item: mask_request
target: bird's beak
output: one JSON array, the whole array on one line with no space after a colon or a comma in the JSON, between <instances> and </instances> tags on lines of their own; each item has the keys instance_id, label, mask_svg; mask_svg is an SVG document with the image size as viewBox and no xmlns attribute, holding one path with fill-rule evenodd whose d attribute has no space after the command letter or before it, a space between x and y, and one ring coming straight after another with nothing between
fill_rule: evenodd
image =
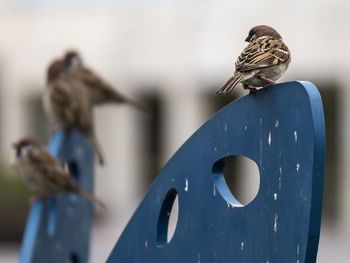
<instances>
[{"instance_id":1,"label":"bird's beak","mask_svg":"<svg viewBox=\"0 0 350 263\"><path fill-rule=\"evenodd\" d=\"M249 34L245 40L245 42L249 42L250 38L250 36Z\"/></svg>"}]
</instances>

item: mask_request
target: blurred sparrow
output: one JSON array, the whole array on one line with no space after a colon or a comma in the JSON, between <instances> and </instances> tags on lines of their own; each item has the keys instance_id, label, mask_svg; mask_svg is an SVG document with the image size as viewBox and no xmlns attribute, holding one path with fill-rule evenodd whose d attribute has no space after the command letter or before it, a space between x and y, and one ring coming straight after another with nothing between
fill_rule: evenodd
<instances>
[{"instance_id":1,"label":"blurred sparrow","mask_svg":"<svg viewBox=\"0 0 350 263\"><path fill-rule=\"evenodd\" d=\"M236 61L234 76L229 79L220 89L216 91L216 94L221 95L229 95L240 82L242 84L244 89L249 89L250 93L258 90L254 87L264 87L275 84L277 79L286 71L291 60L290 52L287 46L283 43L282 38L278 32L269 26L264 25L260 25L252 28L249 32L249 36L244 40L250 44L246 47Z\"/></svg>"},{"instance_id":2,"label":"blurred sparrow","mask_svg":"<svg viewBox=\"0 0 350 263\"><path fill-rule=\"evenodd\" d=\"M47 74L47 84L43 96L44 107L48 113L56 122L60 127L69 130L77 128L86 136L96 150L97 156L101 165L104 163L102 152L94 132L94 126L92 112L90 108L89 99L86 89L84 89L76 79L69 77L69 73L66 68L64 60L56 60L49 66Z\"/></svg>"},{"instance_id":3,"label":"blurred sparrow","mask_svg":"<svg viewBox=\"0 0 350 263\"><path fill-rule=\"evenodd\" d=\"M125 103L130 105L144 112L148 115L150 115L150 111L142 105L138 103L127 98L121 94L116 91L113 87L102 79L92 71L88 68L83 65L82 60L78 53L75 51L68 51L64 57L65 65L65 69L68 75L80 83L86 90L89 96L89 101L91 105L96 105L110 103Z\"/></svg>"},{"instance_id":4,"label":"blurred sparrow","mask_svg":"<svg viewBox=\"0 0 350 263\"><path fill-rule=\"evenodd\" d=\"M104 207L104 204L95 197L92 194L78 186L68 170L64 168L58 160L51 156L44 145L35 139L29 138L21 138L18 142L13 144L16 152L16 167L21 177L33 193L32 201L37 200L44 199L47 197L64 192L74 193L89 199Z\"/></svg>"}]
</instances>

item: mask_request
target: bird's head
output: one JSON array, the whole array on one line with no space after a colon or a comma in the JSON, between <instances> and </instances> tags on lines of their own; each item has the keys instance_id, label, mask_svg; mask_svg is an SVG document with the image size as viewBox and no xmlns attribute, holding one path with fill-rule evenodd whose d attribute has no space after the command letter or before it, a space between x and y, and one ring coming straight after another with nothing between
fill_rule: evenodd
<instances>
[{"instance_id":1,"label":"bird's head","mask_svg":"<svg viewBox=\"0 0 350 263\"><path fill-rule=\"evenodd\" d=\"M49 65L47 72L47 82L53 81L54 80L60 77L64 72L64 61L62 60L57 59Z\"/></svg>"},{"instance_id":2,"label":"bird's head","mask_svg":"<svg viewBox=\"0 0 350 263\"><path fill-rule=\"evenodd\" d=\"M35 139L27 137L23 137L25 138L22 138L18 141L17 142L12 144L12 145L16 152L16 157L19 158L24 157L31 153L36 153L43 147L44 147L42 143Z\"/></svg>"},{"instance_id":3,"label":"bird's head","mask_svg":"<svg viewBox=\"0 0 350 263\"><path fill-rule=\"evenodd\" d=\"M276 30L269 26L263 25L259 25L254 27L249 31L248 37L244 40L247 42L251 42L261 37L267 36L265 37L271 37L275 39L279 39L281 40L282 38L278 32Z\"/></svg>"},{"instance_id":4,"label":"bird's head","mask_svg":"<svg viewBox=\"0 0 350 263\"><path fill-rule=\"evenodd\" d=\"M81 66L82 66L82 60L80 56L77 51L71 50L69 51L67 51L64 57L65 70L68 72L72 72L77 68Z\"/></svg>"}]
</instances>

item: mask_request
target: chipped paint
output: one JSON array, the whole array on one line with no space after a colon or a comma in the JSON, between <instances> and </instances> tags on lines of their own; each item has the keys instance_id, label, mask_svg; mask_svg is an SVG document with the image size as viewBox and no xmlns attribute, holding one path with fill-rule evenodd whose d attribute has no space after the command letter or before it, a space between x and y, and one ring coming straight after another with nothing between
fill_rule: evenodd
<instances>
[{"instance_id":1,"label":"chipped paint","mask_svg":"<svg viewBox=\"0 0 350 263\"><path fill-rule=\"evenodd\" d=\"M262 135L260 135L259 142L259 165L262 166L262 162L263 148L263 140Z\"/></svg>"},{"instance_id":2,"label":"chipped paint","mask_svg":"<svg viewBox=\"0 0 350 263\"><path fill-rule=\"evenodd\" d=\"M296 171L299 172L300 170L300 164L298 162L296 165Z\"/></svg>"},{"instance_id":3,"label":"chipped paint","mask_svg":"<svg viewBox=\"0 0 350 263\"><path fill-rule=\"evenodd\" d=\"M224 130L226 134L228 128L227 123L224 124Z\"/></svg>"},{"instance_id":4,"label":"chipped paint","mask_svg":"<svg viewBox=\"0 0 350 263\"><path fill-rule=\"evenodd\" d=\"M280 191L281 189L281 185L282 187L281 180L281 176L279 176L279 184L278 187Z\"/></svg>"},{"instance_id":5,"label":"chipped paint","mask_svg":"<svg viewBox=\"0 0 350 263\"><path fill-rule=\"evenodd\" d=\"M268 136L268 144L270 147L271 143L271 131L270 129Z\"/></svg>"},{"instance_id":6,"label":"chipped paint","mask_svg":"<svg viewBox=\"0 0 350 263\"><path fill-rule=\"evenodd\" d=\"M185 178L185 189L184 187L185 192L187 192L189 187L188 184L188 180L189 179Z\"/></svg>"},{"instance_id":7,"label":"chipped paint","mask_svg":"<svg viewBox=\"0 0 350 263\"><path fill-rule=\"evenodd\" d=\"M216 187L214 183L213 186L213 196L216 196Z\"/></svg>"},{"instance_id":8,"label":"chipped paint","mask_svg":"<svg viewBox=\"0 0 350 263\"><path fill-rule=\"evenodd\" d=\"M279 218L277 213L276 215L275 213L274 224L274 232L277 232L278 227L277 223Z\"/></svg>"},{"instance_id":9,"label":"chipped paint","mask_svg":"<svg viewBox=\"0 0 350 263\"><path fill-rule=\"evenodd\" d=\"M298 139L297 132L298 131L294 131L294 137L295 143L296 143Z\"/></svg>"},{"instance_id":10,"label":"chipped paint","mask_svg":"<svg viewBox=\"0 0 350 263\"><path fill-rule=\"evenodd\" d=\"M244 242L242 240L241 245L241 250L245 249L244 248Z\"/></svg>"},{"instance_id":11,"label":"chipped paint","mask_svg":"<svg viewBox=\"0 0 350 263\"><path fill-rule=\"evenodd\" d=\"M299 248L299 244L297 244L297 255L299 256L300 249Z\"/></svg>"},{"instance_id":12,"label":"chipped paint","mask_svg":"<svg viewBox=\"0 0 350 263\"><path fill-rule=\"evenodd\" d=\"M277 200L278 198L278 194L276 193L274 193L274 200Z\"/></svg>"},{"instance_id":13,"label":"chipped paint","mask_svg":"<svg viewBox=\"0 0 350 263\"><path fill-rule=\"evenodd\" d=\"M275 127L278 128L279 126L279 120L276 120L275 123Z\"/></svg>"}]
</instances>

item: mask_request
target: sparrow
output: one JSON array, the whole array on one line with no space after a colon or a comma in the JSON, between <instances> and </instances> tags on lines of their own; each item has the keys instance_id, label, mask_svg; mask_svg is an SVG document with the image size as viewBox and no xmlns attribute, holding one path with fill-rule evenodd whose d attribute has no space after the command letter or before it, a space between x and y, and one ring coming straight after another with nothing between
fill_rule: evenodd
<instances>
[{"instance_id":1,"label":"sparrow","mask_svg":"<svg viewBox=\"0 0 350 263\"><path fill-rule=\"evenodd\" d=\"M49 116L55 121L58 126L66 130L70 130L77 128L84 134L93 146L96 152L100 164L104 165L104 160L101 148L95 135L93 118L89 100L89 96L86 89L81 86L78 80L70 77L64 60L60 59L56 59L48 68L47 75L47 83L43 93L43 101L44 107Z\"/></svg>"},{"instance_id":2,"label":"sparrow","mask_svg":"<svg viewBox=\"0 0 350 263\"><path fill-rule=\"evenodd\" d=\"M235 70L234 74L221 88L216 91L216 94L221 95L229 95L240 82L244 89L249 89L251 93L257 90L255 87L264 87L275 84L277 79L286 71L291 60L291 55L289 49L284 43L280 34L274 28L264 25L259 25L252 28L249 32L248 37L244 40L249 43L237 59L235 65Z\"/></svg>"},{"instance_id":3,"label":"sparrow","mask_svg":"<svg viewBox=\"0 0 350 263\"><path fill-rule=\"evenodd\" d=\"M87 93L89 97L89 101L92 106L97 105L112 103L128 104L145 113L150 116L150 111L142 105L135 101L131 100L118 92L108 83L101 78L90 69L84 65L80 56L77 51L67 51L64 57L65 70L70 77L76 80L79 84L85 88Z\"/></svg>"},{"instance_id":4,"label":"sparrow","mask_svg":"<svg viewBox=\"0 0 350 263\"><path fill-rule=\"evenodd\" d=\"M65 192L76 194L91 200L104 208L104 204L100 201L92 194L80 187L78 185L70 174L69 170L64 168L59 161L51 155L43 144L37 140L28 137L24 137L17 142L13 144L15 151L16 160L15 161L15 166L22 178L33 194L32 201L39 200L43 200L56 194Z\"/></svg>"}]
</instances>

